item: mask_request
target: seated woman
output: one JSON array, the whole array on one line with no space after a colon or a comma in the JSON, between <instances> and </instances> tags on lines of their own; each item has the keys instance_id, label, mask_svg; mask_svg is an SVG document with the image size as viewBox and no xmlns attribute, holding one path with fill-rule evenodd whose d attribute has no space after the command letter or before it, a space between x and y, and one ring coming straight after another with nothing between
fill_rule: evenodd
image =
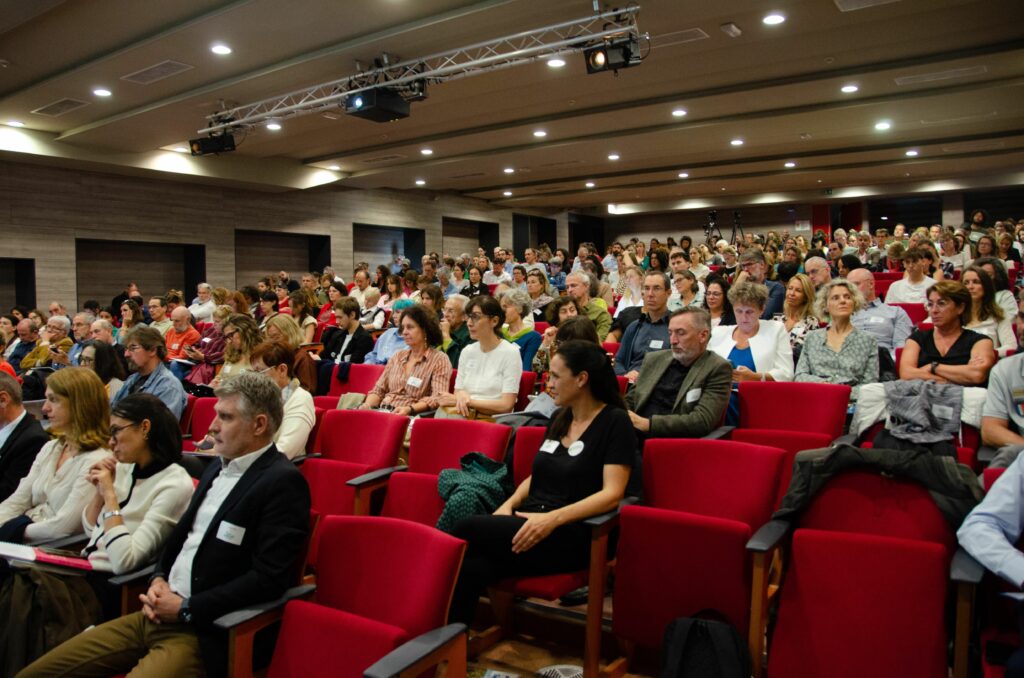
<instances>
[{"instance_id":1,"label":"seated woman","mask_svg":"<svg viewBox=\"0 0 1024 678\"><path fill-rule=\"evenodd\" d=\"M487 285L483 283L483 270L478 266L473 266L469 268L468 277L468 285L463 289L462 294L470 298L480 295L490 295L490 289Z\"/></svg>"},{"instance_id":2,"label":"seated woman","mask_svg":"<svg viewBox=\"0 0 1024 678\"><path fill-rule=\"evenodd\" d=\"M300 289L289 294L289 300L292 318L299 324L302 337L300 345L313 343L317 327L317 319L313 314L316 309L315 300L308 291Z\"/></svg>"},{"instance_id":3,"label":"seated woman","mask_svg":"<svg viewBox=\"0 0 1024 678\"><path fill-rule=\"evenodd\" d=\"M531 301L533 323L546 321L546 308L554 299L555 294L552 289L547 275L542 271L533 268L526 276L526 289Z\"/></svg>"},{"instance_id":4,"label":"seated woman","mask_svg":"<svg viewBox=\"0 0 1024 678\"><path fill-rule=\"evenodd\" d=\"M223 328L228 318L235 314L229 306L223 305L215 308L211 316L211 320L202 331L200 341L194 346L185 346L184 352L188 359L196 363L187 376L184 381L194 384L209 384L215 375L216 366L224 362L226 343L223 333ZM251 317L249 313L242 314Z\"/></svg>"},{"instance_id":5,"label":"seated woman","mask_svg":"<svg viewBox=\"0 0 1024 678\"><path fill-rule=\"evenodd\" d=\"M145 324L145 318L140 306L134 300L128 299L121 303L119 310L121 314L121 332L119 336L125 336L131 328L141 324Z\"/></svg>"},{"instance_id":6,"label":"seated woman","mask_svg":"<svg viewBox=\"0 0 1024 678\"><path fill-rule=\"evenodd\" d=\"M389 275L385 280L385 287L381 290L382 295L378 305L385 310L393 310L393 304L402 299L406 299L409 297L403 292L402 279L399 275Z\"/></svg>"},{"instance_id":7,"label":"seated woman","mask_svg":"<svg viewBox=\"0 0 1024 678\"><path fill-rule=\"evenodd\" d=\"M0 506L0 541L17 542L36 542L69 536L80 532L82 511L93 497L94 491L86 476L87 470L111 454L107 448L110 406L103 384L95 373L83 367L69 367L56 372L47 379L43 411L49 420L51 431L57 432L58 438L46 444L39 452L27 476L22 479L17 488Z\"/></svg>"},{"instance_id":8,"label":"seated woman","mask_svg":"<svg viewBox=\"0 0 1024 678\"><path fill-rule=\"evenodd\" d=\"M454 394L443 394L437 399L442 409L438 410L437 417L457 417L474 419L512 412L517 399L522 371L520 351L499 334L504 315L502 307L493 297L479 295L468 302L465 309L467 327L473 341L461 351Z\"/></svg>"},{"instance_id":9,"label":"seated woman","mask_svg":"<svg viewBox=\"0 0 1024 678\"><path fill-rule=\"evenodd\" d=\"M638 267L630 266L621 274L621 283L622 289L620 298L617 305L614 317L618 318L621 313L626 309L633 307L642 307L644 302L642 290L643 278L644 272Z\"/></svg>"},{"instance_id":10,"label":"seated woman","mask_svg":"<svg viewBox=\"0 0 1024 678\"><path fill-rule=\"evenodd\" d=\"M1005 356L1009 351L1017 349L1017 342L1013 328L1013 316L1008 316L995 301L995 288L993 280L983 268L976 266L969 266L963 271L962 282L971 295L971 305L966 328L982 334L990 338L999 356Z\"/></svg>"},{"instance_id":11,"label":"seated woman","mask_svg":"<svg viewBox=\"0 0 1024 678\"><path fill-rule=\"evenodd\" d=\"M277 311L282 314L291 314L290 301L289 297L290 291L285 283L278 283L273 290L277 300Z\"/></svg>"},{"instance_id":12,"label":"seated woman","mask_svg":"<svg viewBox=\"0 0 1024 678\"><path fill-rule=\"evenodd\" d=\"M782 322L771 320L759 320L768 299L768 290L764 285L748 282L741 282L730 289L728 297L733 307L737 323L735 327L721 325L714 327L708 348L732 363L734 388L728 408L727 421L728 425L739 425L739 416L737 390L739 381L791 381L794 373L794 363L788 335Z\"/></svg>"},{"instance_id":13,"label":"seated woman","mask_svg":"<svg viewBox=\"0 0 1024 678\"><path fill-rule=\"evenodd\" d=\"M797 355L808 333L819 328L820 322L816 316L814 307L816 295L813 283L807 275L801 273L793 276L787 285L783 311L784 316L783 323L789 335L790 344Z\"/></svg>"},{"instance_id":14,"label":"seated woman","mask_svg":"<svg viewBox=\"0 0 1024 678\"><path fill-rule=\"evenodd\" d=\"M577 301L571 297L567 296L560 296L553 301L547 308L547 321L549 325L556 326L563 320L570 317L574 317L583 314Z\"/></svg>"},{"instance_id":15,"label":"seated woman","mask_svg":"<svg viewBox=\"0 0 1024 678\"><path fill-rule=\"evenodd\" d=\"M711 316L712 328L720 326L735 326L736 320L731 303L728 297L730 286L729 281L715 273L707 278L704 306Z\"/></svg>"},{"instance_id":16,"label":"seated woman","mask_svg":"<svg viewBox=\"0 0 1024 678\"><path fill-rule=\"evenodd\" d=\"M468 545L451 604L450 621L467 623L472 622L479 597L488 586L508 576L533 576L585 570L590 560L590 529L580 521L616 508L624 495L638 452L638 445L609 360L599 345L583 341L570 341L561 345L551 361L549 392L560 407L548 427L546 438L535 458L532 473L492 515L477 515L462 520L454 526L454 535L467 541Z\"/></svg>"},{"instance_id":17,"label":"seated woman","mask_svg":"<svg viewBox=\"0 0 1024 678\"><path fill-rule=\"evenodd\" d=\"M266 341L253 348L251 358L253 370L266 374L281 388L284 405L282 421L274 437L274 441L279 451L291 459L305 453L308 440L315 423L315 410L312 395L302 387L294 373L295 350L290 346L280 342Z\"/></svg>"},{"instance_id":18,"label":"seated woman","mask_svg":"<svg viewBox=\"0 0 1024 678\"><path fill-rule=\"evenodd\" d=\"M401 331L407 348L397 351L388 361L384 372L362 405L363 409L385 408L407 416L420 414L437 408L439 396L448 392L452 367L446 354L434 348L442 344L442 335L436 316L421 305L415 304L405 309L401 315Z\"/></svg>"},{"instance_id":19,"label":"seated woman","mask_svg":"<svg viewBox=\"0 0 1024 678\"><path fill-rule=\"evenodd\" d=\"M584 315L575 315L564 319L557 325L550 325L543 334L542 343L535 356L531 368L540 376L548 372L550 365L550 358L560 344L574 339L590 341L597 344L602 344L593 322Z\"/></svg>"},{"instance_id":20,"label":"seated woman","mask_svg":"<svg viewBox=\"0 0 1024 678\"><path fill-rule=\"evenodd\" d=\"M970 318L971 296L964 284L954 281L942 281L929 288L927 304L934 328L926 330L916 329L906 341L900 360L899 371L901 380L919 379L970 386L987 386L989 370L996 364L992 340L979 333L963 327Z\"/></svg>"},{"instance_id":21,"label":"seated woman","mask_svg":"<svg viewBox=\"0 0 1024 678\"><path fill-rule=\"evenodd\" d=\"M115 348L103 341L91 340L84 344L79 356L79 366L93 370L101 380L109 401L120 390L127 376L124 364Z\"/></svg>"},{"instance_id":22,"label":"seated woman","mask_svg":"<svg viewBox=\"0 0 1024 678\"><path fill-rule=\"evenodd\" d=\"M700 288L697 279L691 271L687 270L681 270L673 273L673 289L668 302L668 308L671 313L687 306L699 306L698 293Z\"/></svg>"},{"instance_id":23,"label":"seated woman","mask_svg":"<svg viewBox=\"0 0 1024 678\"><path fill-rule=\"evenodd\" d=\"M311 393L316 393L317 377L317 362L312 357L307 348L303 346L301 330L294 318L286 315L279 315L267 323L266 339L275 342L285 344L294 351L294 359L293 370L302 387Z\"/></svg>"},{"instance_id":24,"label":"seated woman","mask_svg":"<svg viewBox=\"0 0 1024 678\"><path fill-rule=\"evenodd\" d=\"M417 298L419 304L432 311L439 321L443 316L444 301L443 294L438 286L433 284L427 284L420 290L420 294Z\"/></svg>"},{"instance_id":25,"label":"seated woman","mask_svg":"<svg viewBox=\"0 0 1024 678\"><path fill-rule=\"evenodd\" d=\"M705 254L699 247L693 247L689 250L690 270L695 276L697 280L703 282L711 272L710 268L705 263Z\"/></svg>"},{"instance_id":26,"label":"seated woman","mask_svg":"<svg viewBox=\"0 0 1024 678\"><path fill-rule=\"evenodd\" d=\"M508 341L513 343L519 350L521 358L522 371L529 371L535 354L541 343L542 337L531 326L526 324L525 319L531 312L532 308L528 294L520 290L513 290L501 296L500 307L504 314L505 325L501 330L501 335Z\"/></svg>"},{"instance_id":27,"label":"seated woman","mask_svg":"<svg viewBox=\"0 0 1024 678\"><path fill-rule=\"evenodd\" d=\"M346 286L342 283L332 280L326 288L328 301L320 307L317 317L317 321L332 325L334 324L334 318L332 312L335 303L348 295Z\"/></svg>"},{"instance_id":28,"label":"seated woman","mask_svg":"<svg viewBox=\"0 0 1024 678\"><path fill-rule=\"evenodd\" d=\"M254 319L246 315L232 314L225 320L222 331L225 342L224 359L223 367L210 383L211 388L216 388L244 371L251 369L250 362L250 355L253 348L262 341L259 329ZM290 318L279 314L274 314L267 322L283 317Z\"/></svg>"},{"instance_id":29,"label":"seated woman","mask_svg":"<svg viewBox=\"0 0 1024 678\"><path fill-rule=\"evenodd\" d=\"M260 293L260 307L261 315L258 327L259 331L264 331L267 323L270 319L278 315L278 299L276 294L271 289Z\"/></svg>"},{"instance_id":30,"label":"seated woman","mask_svg":"<svg viewBox=\"0 0 1024 678\"><path fill-rule=\"evenodd\" d=\"M1002 261L994 257L979 257L972 262L973 265L982 268L992 279L995 289L995 303L1003 310L1004 316L1011 318L1015 317L1018 311L1017 302L1014 297L1006 267Z\"/></svg>"},{"instance_id":31,"label":"seated woman","mask_svg":"<svg viewBox=\"0 0 1024 678\"><path fill-rule=\"evenodd\" d=\"M851 402L856 400L860 385L879 381L878 345L875 339L867 333L854 327L850 317L864 306L864 298L857 287L844 279L835 279L822 286L817 295L816 306L816 315L829 318L828 328L813 330L807 334L796 370L795 381L802 382L845 384L853 387Z\"/></svg>"}]
</instances>

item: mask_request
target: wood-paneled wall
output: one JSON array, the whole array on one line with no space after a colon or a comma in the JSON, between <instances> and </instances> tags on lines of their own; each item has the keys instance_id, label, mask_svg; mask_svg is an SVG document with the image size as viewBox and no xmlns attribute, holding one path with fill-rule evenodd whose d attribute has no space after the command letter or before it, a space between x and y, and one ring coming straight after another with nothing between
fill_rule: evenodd
<instances>
[{"instance_id":1,"label":"wood-paneled wall","mask_svg":"<svg viewBox=\"0 0 1024 678\"><path fill-rule=\"evenodd\" d=\"M265 232L243 231L236 232L235 250L236 270L235 288L255 284L261 277L270 275L276 283L278 270L286 270L292 279L299 281L303 273L309 272L309 248L307 238L300 235Z\"/></svg>"},{"instance_id":2,"label":"wood-paneled wall","mask_svg":"<svg viewBox=\"0 0 1024 678\"><path fill-rule=\"evenodd\" d=\"M334 186L284 193L266 193L170 180L161 176L147 177L124 176L0 160L0 231L3 235L1 257L28 257L36 260L37 302L41 306L56 298L72 306L80 296L77 283L76 239L205 245L207 281L214 285L234 288L239 267L248 276L246 265L237 266L235 230L330 235L332 264L348 280L353 264L354 222L425 229L427 251L442 249L442 216L500 223L501 243L512 243L512 211L475 199L425 191L357 190ZM109 264L121 280L140 276L147 262L112 259ZM119 289L109 289L106 300L118 293ZM560 226L566 217L558 215Z\"/></svg>"}]
</instances>

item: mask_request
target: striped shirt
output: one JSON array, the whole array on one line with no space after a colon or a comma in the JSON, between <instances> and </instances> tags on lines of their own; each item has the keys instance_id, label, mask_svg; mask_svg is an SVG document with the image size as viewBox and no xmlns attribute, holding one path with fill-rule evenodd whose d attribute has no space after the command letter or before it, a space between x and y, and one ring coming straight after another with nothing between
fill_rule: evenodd
<instances>
[{"instance_id":1,"label":"striped shirt","mask_svg":"<svg viewBox=\"0 0 1024 678\"><path fill-rule=\"evenodd\" d=\"M411 407L417 403L422 403L429 409L435 409L439 406L438 397L448 392L452 368L448 355L431 347L407 370L408 363L413 360L410 349L404 349L397 352L388 362L384 372L371 392L381 398L381 404L393 407Z\"/></svg>"}]
</instances>

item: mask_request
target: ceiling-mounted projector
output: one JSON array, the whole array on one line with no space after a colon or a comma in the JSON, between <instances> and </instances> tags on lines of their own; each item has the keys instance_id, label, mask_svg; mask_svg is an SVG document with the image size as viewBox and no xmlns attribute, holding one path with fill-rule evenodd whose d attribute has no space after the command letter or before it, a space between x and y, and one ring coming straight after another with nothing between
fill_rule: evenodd
<instances>
[{"instance_id":1,"label":"ceiling-mounted projector","mask_svg":"<svg viewBox=\"0 0 1024 678\"><path fill-rule=\"evenodd\" d=\"M375 88L353 94L345 98L343 108L347 114L378 122L387 122L408 117L410 113L410 105L400 94L389 88Z\"/></svg>"}]
</instances>

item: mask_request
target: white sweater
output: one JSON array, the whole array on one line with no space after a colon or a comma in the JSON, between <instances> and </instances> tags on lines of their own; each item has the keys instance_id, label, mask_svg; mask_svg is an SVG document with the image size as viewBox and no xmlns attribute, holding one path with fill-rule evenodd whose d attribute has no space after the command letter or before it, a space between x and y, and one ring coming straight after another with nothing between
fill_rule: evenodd
<instances>
[{"instance_id":1,"label":"white sweater","mask_svg":"<svg viewBox=\"0 0 1024 678\"><path fill-rule=\"evenodd\" d=\"M758 332L749 339L749 345L757 372L767 372L777 381L793 381L795 369L789 336L784 324L778 321L760 320ZM727 360L736 343L733 336L736 326L719 326L713 328L708 348Z\"/></svg>"},{"instance_id":2,"label":"white sweater","mask_svg":"<svg viewBox=\"0 0 1024 678\"><path fill-rule=\"evenodd\" d=\"M61 441L55 440L45 444L38 454L27 476L22 479L17 488L0 506L0 525L20 515L26 515L34 522L25 529L24 539L26 543L62 538L78 532L82 510L94 495L95 490L86 478L86 473L91 466L112 453L107 449L101 448L88 452L81 452L65 462L58 471L56 465L61 453Z\"/></svg>"},{"instance_id":3,"label":"white sweater","mask_svg":"<svg viewBox=\"0 0 1024 678\"><path fill-rule=\"evenodd\" d=\"M284 403L283 419L274 439L279 451L291 459L305 453L307 442L315 423L315 408L312 396L300 386L296 378L284 389L291 392L282 394L287 398Z\"/></svg>"},{"instance_id":4,"label":"white sweater","mask_svg":"<svg viewBox=\"0 0 1024 678\"><path fill-rule=\"evenodd\" d=\"M173 528L184 513L192 496L194 485L191 478L184 468L177 464L170 465L150 477L136 480L132 477L136 465L117 463L114 484L123 523L105 533L102 524L102 507L95 523L88 523L86 516L87 508L82 511L82 524L86 532L91 534L89 543L84 551L94 569L121 574L136 570L153 562Z\"/></svg>"}]
</instances>

